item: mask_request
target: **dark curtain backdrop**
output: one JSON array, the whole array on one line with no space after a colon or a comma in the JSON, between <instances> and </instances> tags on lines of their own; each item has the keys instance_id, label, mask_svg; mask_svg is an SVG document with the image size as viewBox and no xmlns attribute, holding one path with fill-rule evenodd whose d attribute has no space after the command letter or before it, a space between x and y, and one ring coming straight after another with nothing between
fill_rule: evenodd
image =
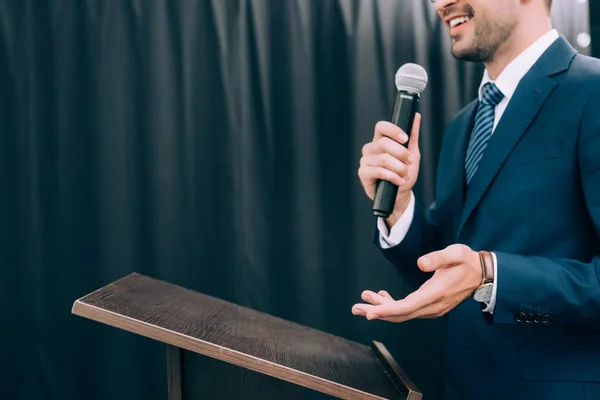
<instances>
[{"instance_id":1,"label":"dark curtain backdrop","mask_svg":"<svg viewBox=\"0 0 600 400\"><path fill-rule=\"evenodd\" d=\"M591 36L592 44L591 54L596 58L600 58L600 0L590 0L590 10L589 19Z\"/></svg>"},{"instance_id":2,"label":"dark curtain backdrop","mask_svg":"<svg viewBox=\"0 0 600 400\"><path fill-rule=\"evenodd\" d=\"M3 313L0 353L3 364L0 397L4 399L162 399L166 396L165 351L160 344L70 315L72 301L99 287L135 271L365 343L374 339L382 341L431 398L439 397L440 381L440 321L415 321L401 325L364 321L349 312L363 289L386 289L396 296L408 294L403 280L370 243L375 222L357 177L361 147L371 139L374 123L388 118L394 95L393 77L397 68L408 61L422 64L429 71L430 83L422 98L422 174L416 191L420 202L428 203L433 197L436 161L444 126L459 109L475 96L482 70L479 65L458 63L449 54L447 36L430 1L426 0L7 0L0 2L0 259L2 263L0 291ZM571 1L557 2L557 25L573 43L578 32L587 29L587 6Z\"/></svg>"}]
</instances>

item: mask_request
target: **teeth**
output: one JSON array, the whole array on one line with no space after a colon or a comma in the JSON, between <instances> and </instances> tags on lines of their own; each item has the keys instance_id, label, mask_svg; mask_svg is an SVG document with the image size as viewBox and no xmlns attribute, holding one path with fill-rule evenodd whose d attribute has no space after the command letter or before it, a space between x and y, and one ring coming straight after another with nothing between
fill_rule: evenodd
<instances>
[{"instance_id":1,"label":"teeth","mask_svg":"<svg viewBox=\"0 0 600 400\"><path fill-rule=\"evenodd\" d=\"M450 21L450 27L455 27L470 20L471 18L472 17L464 16L463 17L459 17L455 18Z\"/></svg>"}]
</instances>

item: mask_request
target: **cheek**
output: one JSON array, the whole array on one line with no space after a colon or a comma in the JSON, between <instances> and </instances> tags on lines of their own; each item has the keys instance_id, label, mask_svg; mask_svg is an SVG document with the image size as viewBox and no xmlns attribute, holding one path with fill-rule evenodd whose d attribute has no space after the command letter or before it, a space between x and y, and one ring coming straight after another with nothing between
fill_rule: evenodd
<instances>
[{"instance_id":1,"label":"cheek","mask_svg":"<svg viewBox=\"0 0 600 400\"><path fill-rule=\"evenodd\" d=\"M496 21L491 25L487 18L479 18L476 24L476 31L479 37L490 39L494 35L500 25L498 21Z\"/></svg>"}]
</instances>

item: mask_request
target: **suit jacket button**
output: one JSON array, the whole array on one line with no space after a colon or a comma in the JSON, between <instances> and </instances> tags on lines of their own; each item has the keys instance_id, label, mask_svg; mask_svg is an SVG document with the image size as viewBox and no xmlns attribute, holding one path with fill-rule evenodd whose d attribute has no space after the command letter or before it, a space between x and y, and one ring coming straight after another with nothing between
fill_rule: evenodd
<instances>
[{"instance_id":1,"label":"suit jacket button","mask_svg":"<svg viewBox=\"0 0 600 400\"><path fill-rule=\"evenodd\" d=\"M534 316L534 323L538 324L542 323L543 317L543 315L538 313L537 312Z\"/></svg>"},{"instance_id":2,"label":"suit jacket button","mask_svg":"<svg viewBox=\"0 0 600 400\"><path fill-rule=\"evenodd\" d=\"M543 315L542 318L541 323L544 324L549 324L551 319L551 316L546 314L547 315Z\"/></svg>"},{"instance_id":3,"label":"suit jacket button","mask_svg":"<svg viewBox=\"0 0 600 400\"><path fill-rule=\"evenodd\" d=\"M527 313L526 316L525 322L529 324L534 322L534 317L532 313Z\"/></svg>"},{"instance_id":4,"label":"suit jacket button","mask_svg":"<svg viewBox=\"0 0 600 400\"><path fill-rule=\"evenodd\" d=\"M525 313L521 312L519 312L515 317L515 319L517 323L521 323L525 322Z\"/></svg>"}]
</instances>

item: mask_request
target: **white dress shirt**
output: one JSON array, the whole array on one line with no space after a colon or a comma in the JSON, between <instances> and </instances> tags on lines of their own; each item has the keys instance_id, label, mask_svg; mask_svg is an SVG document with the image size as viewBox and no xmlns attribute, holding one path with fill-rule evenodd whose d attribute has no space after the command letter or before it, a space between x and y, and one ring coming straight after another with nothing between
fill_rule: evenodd
<instances>
[{"instance_id":1,"label":"white dress shirt","mask_svg":"<svg viewBox=\"0 0 600 400\"><path fill-rule=\"evenodd\" d=\"M492 134L508 105L521 80L542 55L552 44L560 36L556 30L551 30L541 37L512 61L501 73L498 77L496 81L491 80L487 70L485 70L482 81L479 88L479 101L482 97L482 90L484 85L489 82L495 83L497 87L502 93L504 97L497 105L495 109L495 117ZM387 248L392 247L400 243L406 235L413 220L415 204L415 197L411 191L411 197L409 205L406 211L392 228L391 233L385 222L382 218L378 218L379 240L382 248ZM484 310L484 312L493 312L496 302L498 275L498 270L496 257L494 253L494 283L492 297L490 302ZM457 162L464 162L464 160L457 160Z\"/></svg>"}]
</instances>

